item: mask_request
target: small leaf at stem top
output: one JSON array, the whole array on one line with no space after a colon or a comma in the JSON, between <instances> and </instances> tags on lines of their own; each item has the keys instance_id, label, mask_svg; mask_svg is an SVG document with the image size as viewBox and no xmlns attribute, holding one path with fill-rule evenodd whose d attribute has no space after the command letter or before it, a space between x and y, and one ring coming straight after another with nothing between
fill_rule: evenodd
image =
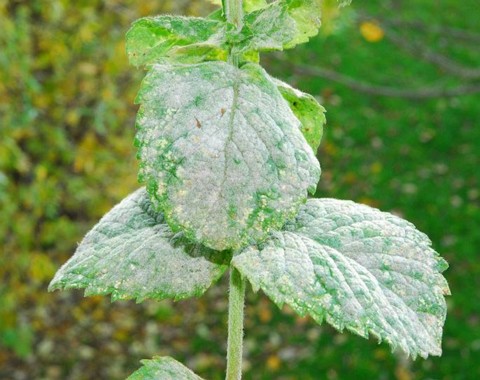
<instances>
[{"instance_id":1,"label":"small leaf at stem top","mask_svg":"<svg viewBox=\"0 0 480 380\"><path fill-rule=\"evenodd\" d=\"M286 48L291 48L298 44L304 43L317 34L320 26L320 2L317 0L278 0L265 7L245 15L244 22L244 26L240 32L236 33L230 33L229 39L235 42L234 51L241 52L252 50L260 51L263 50L282 50Z\"/></svg>"},{"instance_id":2,"label":"small leaf at stem top","mask_svg":"<svg viewBox=\"0 0 480 380\"><path fill-rule=\"evenodd\" d=\"M227 52L223 46L225 31L225 23L219 20L200 18L164 15L155 17L146 17L135 21L126 36L126 48L131 64L138 66L162 62L193 63L211 60L226 60Z\"/></svg>"},{"instance_id":3,"label":"small leaf at stem top","mask_svg":"<svg viewBox=\"0 0 480 380\"><path fill-rule=\"evenodd\" d=\"M332 199L311 199L301 209L296 219L286 224L284 231L272 233L269 239L262 244L249 247L233 258L232 263L251 283L255 290L261 289L279 306L287 302L300 316L308 314L320 324L324 319L339 330L345 328L367 338L369 333L414 356L440 355L442 330L446 314L446 306L444 295L449 294L447 282L441 274L448 266L431 247L431 241L410 223L393 215L362 205L351 202Z\"/></svg>"}]
</instances>

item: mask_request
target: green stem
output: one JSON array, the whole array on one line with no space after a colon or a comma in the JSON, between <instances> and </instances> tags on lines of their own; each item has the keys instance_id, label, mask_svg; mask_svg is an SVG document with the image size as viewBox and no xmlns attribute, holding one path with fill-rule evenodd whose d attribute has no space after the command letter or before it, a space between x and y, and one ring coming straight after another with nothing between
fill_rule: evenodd
<instances>
[{"instance_id":1,"label":"green stem","mask_svg":"<svg viewBox=\"0 0 480 380\"><path fill-rule=\"evenodd\" d=\"M229 298L228 323L227 365L226 380L241 380L242 374L243 333L244 311L245 293L246 281L242 278L240 274L236 269L232 267L230 273Z\"/></svg>"},{"instance_id":2,"label":"green stem","mask_svg":"<svg viewBox=\"0 0 480 380\"><path fill-rule=\"evenodd\" d=\"M243 26L243 15L244 17L243 9L243 0L223 0L224 11L226 18L229 23L234 24L239 31ZM229 58L229 62L234 65L238 67L239 59L238 54L233 54L230 50Z\"/></svg>"},{"instance_id":3,"label":"green stem","mask_svg":"<svg viewBox=\"0 0 480 380\"><path fill-rule=\"evenodd\" d=\"M232 267L230 271L229 297L228 320L227 366L226 380L241 380L242 374L243 333L244 314L245 292L246 283L236 269ZM225 15L228 22L235 25L239 31L243 26L243 0L222 0ZM228 59L229 63L237 67L239 64L239 56L230 50Z\"/></svg>"}]
</instances>

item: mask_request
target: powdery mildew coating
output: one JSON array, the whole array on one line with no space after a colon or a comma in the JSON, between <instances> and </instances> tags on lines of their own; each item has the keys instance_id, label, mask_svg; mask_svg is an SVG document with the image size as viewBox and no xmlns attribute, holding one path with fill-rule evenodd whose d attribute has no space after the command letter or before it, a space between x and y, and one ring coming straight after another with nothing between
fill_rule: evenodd
<instances>
[{"instance_id":1,"label":"powdery mildew coating","mask_svg":"<svg viewBox=\"0 0 480 380\"><path fill-rule=\"evenodd\" d=\"M296 36L297 32L296 23L289 15L285 4L277 2L268 6L264 9L259 10L246 15L244 20L245 26L239 33L244 37L238 45L233 48L239 51L260 50L283 50L285 43L292 40Z\"/></svg>"},{"instance_id":2,"label":"powdery mildew coating","mask_svg":"<svg viewBox=\"0 0 480 380\"><path fill-rule=\"evenodd\" d=\"M227 51L220 46L224 43L225 26L222 22L200 18L164 15L153 17L146 17L135 21L126 36L126 48L131 64L137 66L170 61L189 63L200 62L205 60L222 59L227 60Z\"/></svg>"},{"instance_id":3,"label":"powdery mildew coating","mask_svg":"<svg viewBox=\"0 0 480 380\"><path fill-rule=\"evenodd\" d=\"M100 221L85 237L74 254L57 273L49 286L49 290L77 288L85 288L85 295L98 295L111 294L113 300L134 298L139 302L145 299L163 299L168 298L181 299L203 294L224 272L229 267L221 262L225 259L222 254L194 244L187 244L180 238L174 235L163 219L162 215L153 211L148 195L143 187L131 194L104 216Z\"/></svg>"},{"instance_id":4,"label":"powdery mildew coating","mask_svg":"<svg viewBox=\"0 0 480 380\"><path fill-rule=\"evenodd\" d=\"M184 231L188 238L217 250L235 248L263 239L269 230L281 227L286 219L295 216L299 206L306 201L307 189L314 191L320 175L320 166L300 130L300 123L278 90L261 67L255 64L248 64L239 69L223 62L209 62L195 65L158 65L153 67L145 79L137 99L141 106L137 119L138 132L136 137L140 162L140 180L145 182L152 199L173 229Z\"/></svg>"},{"instance_id":5,"label":"powdery mildew coating","mask_svg":"<svg viewBox=\"0 0 480 380\"><path fill-rule=\"evenodd\" d=\"M250 50L254 50L258 51L265 50L283 50L286 48L291 48L298 44L304 43L317 34L320 26L320 17L321 9L319 0L279 0L269 4L258 10L245 15L244 22L244 27L235 38L236 43L233 47L233 52L242 52Z\"/></svg>"},{"instance_id":6,"label":"powdery mildew coating","mask_svg":"<svg viewBox=\"0 0 480 380\"><path fill-rule=\"evenodd\" d=\"M142 360L143 367L138 370L130 376L127 380L203 380L189 369L177 361L170 357L155 357L150 360Z\"/></svg>"},{"instance_id":7,"label":"powdery mildew coating","mask_svg":"<svg viewBox=\"0 0 480 380\"><path fill-rule=\"evenodd\" d=\"M255 290L261 289L280 306L286 302L302 315L309 314L319 323L325 320L339 330L346 328L364 337L370 333L413 356L441 355L442 328L446 315L446 306L444 295L449 294L447 282L441 274L448 266L431 247L431 241L410 223L393 215L354 202L331 199L311 199L301 209L295 221L287 224L284 232L274 232L264 245L250 247L234 258L232 263L251 283Z\"/></svg>"}]
</instances>

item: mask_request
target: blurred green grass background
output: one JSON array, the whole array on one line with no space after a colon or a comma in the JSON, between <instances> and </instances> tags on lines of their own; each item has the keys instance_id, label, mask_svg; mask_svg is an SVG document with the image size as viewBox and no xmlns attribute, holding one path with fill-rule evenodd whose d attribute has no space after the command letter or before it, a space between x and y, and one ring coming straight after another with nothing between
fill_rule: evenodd
<instances>
[{"instance_id":1,"label":"blurred green grass background","mask_svg":"<svg viewBox=\"0 0 480 380\"><path fill-rule=\"evenodd\" d=\"M46 286L57 268L72 254L78 241L108 209L140 185L136 181L137 167L133 145L135 107L132 103L143 73L128 66L123 40L130 23L138 17L159 13L206 14L211 9L202 1L157 1L145 2L125 0L87 1L54 0L0 1L0 279L0 379L122 379L139 366L138 359L171 354L208 379L222 379L226 339L226 281L211 289L205 298L180 302L114 303L103 297L82 298L82 292L47 293ZM315 325L309 318L297 318L289 309L278 310L261 294L249 292L246 312L245 379L480 379L480 168L480 32L478 0L357 1L356 2L339 13L328 5L323 33L305 46L280 54L265 55L262 61L273 74L318 97L328 111L328 126L318 155L324 169L316 196L352 199L402 215L431 237L435 248L452 264L446 275L454 295L448 298L449 313L446 322L442 357L410 362L398 354L391 354L389 346Z\"/></svg>"}]
</instances>

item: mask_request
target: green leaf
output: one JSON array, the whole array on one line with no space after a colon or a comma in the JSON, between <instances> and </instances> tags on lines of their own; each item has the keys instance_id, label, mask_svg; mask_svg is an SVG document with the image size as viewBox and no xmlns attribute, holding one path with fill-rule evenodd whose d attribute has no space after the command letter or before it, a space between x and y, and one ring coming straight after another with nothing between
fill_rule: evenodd
<instances>
[{"instance_id":1,"label":"green leaf","mask_svg":"<svg viewBox=\"0 0 480 380\"><path fill-rule=\"evenodd\" d=\"M170 357L155 357L150 360L143 360L141 361L144 366L129 376L127 380L202 380L202 379L182 364Z\"/></svg>"},{"instance_id":2,"label":"green leaf","mask_svg":"<svg viewBox=\"0 0 480 380\"><path fill-rule=\"evenodd\" d=\"M309 39L317 34L321 24L321 9L319 0L284 0L287 6L288 13L295 22L297 31L294 37L291 41L286 43L285 48L291 48L298 44L308 42Z\"/></svg>"},{"instance_id":3,"label":"green leaf","mask_svg":"<svg viewBox=\"0 0 480 380\"><path fill-rule=\"evenodd\" d=\"M442 329L446 314L446 305L443 295L449 294L447 282L441 274L448 266L431 247L428 237L419 231L410 223L397 217L366 206L334 199L311 199L301 210L295 221L286 224L284 232L274 232L264 244L250 247L233 259L232 263L251 283L255 290L262 289L277 305L288 304L300 315L310 314L320 324L324 319L339 330L346 328L366 338L369 333L414 356L440 355Z\"/></svg>"},{"instance_id":4,"label":"green leaf","mask_svg":"<svg viewBox=\"0 0 480 380\"><path fill-rule=\"evenodd\" d=\"M164 62L193 63L211 60L227 60L227 51L221 47L224 42L225 28L225 22L209 19L164 15L166 16L146 17L135 21L126 36L126 48L131 64L138 66Z\"/></svg>"},{"instance_id":5,"label":"green leaf","mask_svg":"<svg viewBox=\"0 0 480 380\"><path fill-rule=\"evenodd\" d=\"M300 123L264 70L256 64L248 64L239 69L221 61L185 66L154 66L145 79L137 99L141 105L137 118L140 167L140 180L147 183L147 189L173 229L184 231L188 238L218 250L233 249L264 238L269 230L280 228L288 218L293 217L301 204L305 202L308 190L314 191L320 174L320 166L300 131Z\"/></svg>"},{"instance_id":6,"label":"green leaf","mask_svg":"<svg viewBox=\"0 0 480 380\"><path fill-rule=\"evenodd\" d=\"M113 300L134 298L139 302L147 298L156 299L172 298L176 300L203 294L224 272L228 266L228 258L225 253L215 252L199 245L187 243L181 235L174 235L164 221L162 215L153 211L148 195L143 187L131 194L104 216L98 224L86 235L73 256L57 273L49 286L49 290L77 288L85 288L85 295L100 295L111 294Z\"/></svg>"},{"instance_id":7,"label":"green leaf","mask_svg":"<svg viewBox=\"0 0 480 380\"><path fill-rule=\"evenodd\" d=\"M228 39L233 43L235 52L242 52L252 50L282 50L308 41L310 37L315 36L318 32L320 25L320 6L318 0L280 0L272 3L265 7L245 15L243 28L239 32L229 31Z\"/></svg>"},{"instance_id":8,"label":"green leaf","mask_svg":"<svg viewBox=\"0 0 480 380\"><path fill-rule=\"evenodd\" d=\"M244 23L242 28L239 32L235 27L228 30L227 39L233 47L233 53L237 54L252 50L256 51L267 50L283 50L286 44L294 39L298 31L295 22L290 16L285 5L281 5L277 2L271 4L266 8L247 14L244 19Z\"/></svg>"},{"instance_id":9,"label":"green leaf","mask_svg":"<svg viewBox=\"0 0 480 380\"><path fill-rule=\"evenodd\" d=\"M325 113L326 111L324 107L320 105L312 95L304 93L299 90L292 87L286 83L272 77L270 78L278 88L285 100L289 103L290 107L295 115L301 123L301 130L305 138L315 153L316 152L320 144L323 134L323 128L326 122Z\"/></svg>"}]
</instances>

